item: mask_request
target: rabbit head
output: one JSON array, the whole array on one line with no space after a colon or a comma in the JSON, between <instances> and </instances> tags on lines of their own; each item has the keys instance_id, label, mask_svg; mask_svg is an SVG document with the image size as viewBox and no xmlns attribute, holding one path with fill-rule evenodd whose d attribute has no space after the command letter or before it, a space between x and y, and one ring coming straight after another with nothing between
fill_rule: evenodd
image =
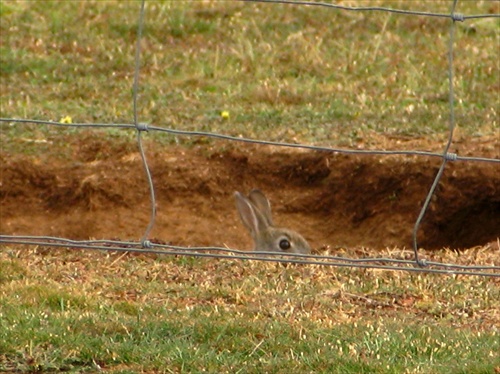
<instances>
[{"instance_id":1,"label":"rabbit head","mask_svg":"<svg viewBox=\"0 0 500 374\"><path fill-rule=\"evenodd\" d=\"M250 233L254 242L254 250L262 251L292 253L309 254L311 250L309 245L305 239L298 233L290 229L274 227L272 220L270 201L260 190L253 189L247 197L239 192L235 192L236 206L243 223Z\"/></svg>"}]
</instances>

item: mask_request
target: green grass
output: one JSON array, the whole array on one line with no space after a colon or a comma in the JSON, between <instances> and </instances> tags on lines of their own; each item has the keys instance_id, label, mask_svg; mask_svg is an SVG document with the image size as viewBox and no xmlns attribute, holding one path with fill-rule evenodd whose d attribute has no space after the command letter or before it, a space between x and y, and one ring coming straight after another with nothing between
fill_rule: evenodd
<instances>
[{"instance_id":1,"label":"green grass","mask_svg":"<svg viewBox=\"0 0 500 374\"><path fill-rule=\"evenodd\" d=\"M448 60L449 21L444 19L365 12L357 13L322 8L233 2L165 1L147 3L140 75L139 120L156 125L179 129L212 131L284 141L353 146L360 140L370 143L370 134L420 136L442 139L448 128ZM137 26L140 2L29 2L2 1L0 60L1 94L0 117L58 120L68 115L76 122L132 123L132 88ZM499 20L481 19L457 23L455 50L455 79L457 122L465 135L491 134L498 131L499 56L497 47L500 34ZM1 123L2 138L55 138L66 130ZM450 2L378 2L373 3L399 8L449 13ZM498 3L461 1L456 11L467 14L499 12ZM223 109L229 111L231 117L227 121L219 115ZM15 143L3 141L9 149Z\"/></svg>"},{"instance_id":2,"label":"green grass","mask_svg":"<svg viewBox=\"0 0 500 374\"><path fill-rule=\"evenodd\" d=\"M364 270L333 269L323 267L287 266L263 263L128 255L79 251L12 249L4 246L0 254L0 370L31 372L65 371L88 372L102 369L115 372L175 372L260 373L264 372L339 373L489 373L500 367L499 310L500 290L495 279L467 277L450 277ZM461 256L443 253L434 255L451 262L467 261L478 256L488 256L488 252L475 250ZM402 304L413 297L413 302Z\"/></svg>"}]
</instances>

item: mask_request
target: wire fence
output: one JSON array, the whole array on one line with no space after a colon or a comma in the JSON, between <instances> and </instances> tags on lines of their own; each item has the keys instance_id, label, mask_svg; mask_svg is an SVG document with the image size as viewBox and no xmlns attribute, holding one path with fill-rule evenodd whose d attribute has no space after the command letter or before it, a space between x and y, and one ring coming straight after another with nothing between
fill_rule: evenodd
<instances>
[{"instance_id":1,"label":"wire fence","mask_svg":"<svg viewBox=\"0 0 500 374\"><path fill-rule=\"evenodd\" d=\"M448 51L448 85L449 121L447 142L441 153L412 150L365 150L340 148L288 143L238 137L212 132L191 131L153 126L140 122L138 116L138 96L141 60L141 42L145 20L145 12L146 0L142 0L140 8L135 53L135 65L133 87L133 124L87 123L67 123L28 119L0 118L0 122L13 123L29 123L33 124L82 128L101 128L110 127L136 130L137 136L137 144L147 178L150 195L150 220L140 241L135 242L110 240L76 241L58 237L36 236L0 235L0 243L16 245L28 245L82 249L150 253L162 255L172 255L266 261L311 265L363 268L446 274L500 277L500 266L477 266L450 264L428 261L420 258L418 250L418 230L448 162L452 161L500 163L500 159L493 158L462 156L449 152L455 129L455 121L454 104L455 98L453 81L454 65L453 61L456 23L472 19L487 18L500 18L500 14L464 15L456 12L458 0L453 0L450 13L435 13L404 10L381 7L353 7L322 2L281 0L234 0L239 2L278 4L293 6L319 7L342 11L386 12L401 15L445 18L450 20ZM376 155L408 155L441 158L441 164L427 195L413 228L412 236L414 259L408 260L389 258L366 258L358 259L334 256L291 254L284 255L279 253L255 251L250 252L218 247L183 247L151 242L148 238L155 223L156 213L156 200L154 186L142 141L142 132L164 132L175 136L204 137L239 142L349 154Z\"/></svg>"}]
</instances>

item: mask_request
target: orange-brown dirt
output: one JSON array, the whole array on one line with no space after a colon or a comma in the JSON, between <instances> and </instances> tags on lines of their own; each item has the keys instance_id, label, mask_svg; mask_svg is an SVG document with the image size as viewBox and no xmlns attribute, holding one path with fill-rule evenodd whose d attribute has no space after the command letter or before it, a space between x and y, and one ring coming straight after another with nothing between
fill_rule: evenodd
<instances>
[{"instance_id":1,"label":"orange-brown dirt","mask_svg":"<svg viewBox=\"0 0 500 374\"><path fill-rule=\"evenodd\" d=\"M249 249L252 243L236 212L233 195L236 190L247 192L253 188L260 188L271 198L276 224L292 228L302 233L314 248L335 247L366 247L376 249L391 247L411 247L414 224L441 162L439 158L408 156L383 156L348 155L221 142L209 145L201 143L188 147L146 143L146 152L155 187L157 206L157 218L149 239L185 246L228 246L232 248ZM52 144L49 152L36 156L0 153L1 234L58 236L73 239L110 239L137 240L142 237L150 218L149 191L140 157L135 144L124 141L114 141L94 135L68 138L63 144ZM418 238L420 247L431 249L447 247L455 249L467 248L497 240L500 235L500 167L493 163L456 161L447 163L444 174L422 223ZM460 154L498 158L498 140L476 138L459 144ZM57 156L57 147L71 150L71 155Z\"/></svg>"}]
</instances>

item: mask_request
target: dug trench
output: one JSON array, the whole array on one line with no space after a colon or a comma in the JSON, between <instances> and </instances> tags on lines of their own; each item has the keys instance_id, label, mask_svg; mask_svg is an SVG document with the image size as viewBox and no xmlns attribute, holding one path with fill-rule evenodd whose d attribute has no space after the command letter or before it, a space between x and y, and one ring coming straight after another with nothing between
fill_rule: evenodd
<instances>
[{"instance_id":1,"label":"dug trench","mask_svg":"<svg viewBox=\"0 0 500 374\"><path fill-rule=\"evenodd\" d=\"M390 247L411 248L414 225L441 163L441 159L422 156L382 156L350 155L236 144L200 144L187 147L152 143L147 145L147 158L155 188L157 215L150 239L181 246L227 246L231 248L249 249L252 245L250 237L239 220L233 198L234 191L249 192L253 187L262 189L271 199L276 224L300 231L317 253L326 248L367 248L375 250ZM0 193L1 209L0 232L5 235L42 235L78 239L108 239L137 240L141 238L150 220L150 194L140 155L133 143L126 141L117 142L93 136L66 139L60 153L55 149L37 156L2 152L0 156ZM420 247L428 249L450 248L461 249L487 244L500 238L500 176L498 164L492 163L454 161L448 163L421 223L417 238ZM498 149L489 143L486 156L494 157ZM484 142L465 150L471 154L484 148Z\"/></svg>"}]
</instances>

